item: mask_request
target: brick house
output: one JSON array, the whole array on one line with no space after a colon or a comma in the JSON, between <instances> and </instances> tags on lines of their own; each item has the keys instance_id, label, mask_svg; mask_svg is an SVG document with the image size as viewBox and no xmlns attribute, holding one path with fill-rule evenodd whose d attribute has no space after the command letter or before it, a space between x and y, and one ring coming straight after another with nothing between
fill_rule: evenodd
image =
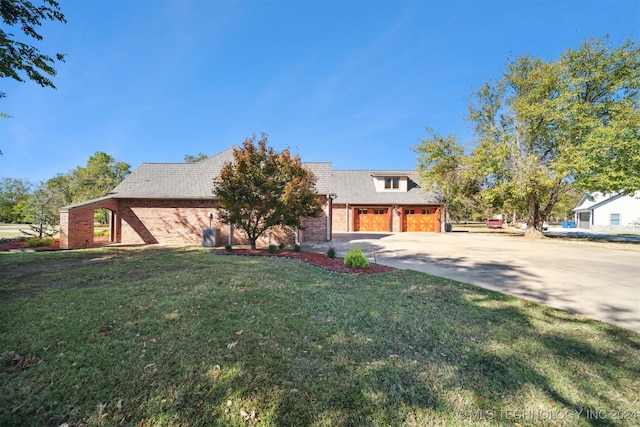
<instances>
[{"instance_id":1,"label":"brick house","mask_svg":"<svg viewBox=\"0 0 640 427\"><path fill-rule=\"evenodd\" d=\"M107 196L60 208L60 239L62 248L88 247L93 244L94 212L97 208L110 210L109 242L137 244L201 244L203 228L216 228L220 230L219 244L244 244L248 241L242 232L219 222L217 214L217 198L212 192L214 179L220 172L224 163L233 161L233 147L207 159L194 163L143 163L135 170ZM305 242L309 241L330 241L333 230L340 232L345 231L442 231L444 224L444 203L436 192L423 193L416 181L417 177L413 171L334 171L330 162L303 162L317 177L316 192L322 207L320 218L308 218L303 221L303 228L298 230L286 227L273 230L257 244Z\"/></svg>"}]
</instances>

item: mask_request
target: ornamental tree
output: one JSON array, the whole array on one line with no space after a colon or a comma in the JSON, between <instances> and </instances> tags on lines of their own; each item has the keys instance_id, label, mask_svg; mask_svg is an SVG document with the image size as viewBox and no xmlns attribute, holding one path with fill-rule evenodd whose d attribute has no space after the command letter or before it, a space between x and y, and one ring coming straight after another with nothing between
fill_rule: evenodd
<instances>
[{"instance_id":1,"label":"ornamental tree","mask_svg":"<svg viewBox=\"0 0 640 427\"><path fill-rule=\"evenodd\" d=\"M299 156L292 156L287 149L279 153L267 146L268 136L263 133L257 144L255 135L245 140L241 148L233 148L234 161L225 163L220 173L214 180L213 193L217 196L219 205L219 220L225 224L231 224L244 231L254 250L257 239L265 234L268 229L275 226L286 226L301 227L302 218L317 217L321 214L321 207L315 192L316 177L313 172L303 166Z\"/></svg>"},{"instance_id":2,"label":"ornamental tree","mask_svg":"<svg viewBox=\"0 0 640 427\"><path fill-rule=\"evenodd\" d=\"M527 214L526 237L542 237L542 224L557 203L572 189L578 188L590 191L633 193L640 187L640 50L635 41L628 41L619 46L611 46L607 39L593 39L585 42L579 49L566 51L559 60L547 62L527 56L508 62L502 79L488 83L473 94L469 117L478 139L465 152L452 137L443 138L436 135L422 141L416 149L420 154L419 169L424 175L441 182L457 176L465 178L453 186L460 195L474 198L476 202L489 204L499 211L525 210Z\"/></svg>"}]
</instances>

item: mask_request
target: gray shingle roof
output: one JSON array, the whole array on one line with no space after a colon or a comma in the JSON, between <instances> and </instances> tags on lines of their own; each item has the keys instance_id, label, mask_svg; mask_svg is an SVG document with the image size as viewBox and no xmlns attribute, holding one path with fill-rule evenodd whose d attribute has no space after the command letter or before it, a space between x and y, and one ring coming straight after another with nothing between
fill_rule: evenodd
<instances>
[{"instance_id":1,"label":"gray shingle roof","mask_svg":"<svg viewBox=\"0 0 640 427\"><path fill-rule=\"evenodd\" d=\"M390 171L344 170L334 170L333 173L335 198L334 203L341 204L367 204L371 205L378 204L400 204L405 205L438 204L444 202L441 194L436 191L430 191L424 192L419 183L418 174L413 170ZM408 176L408 191L386 191L376 192L373 176Z\"/></svg>"},{"instance_id":2,"label":"gray shingle roof","mask_svg":"<svg viewBox=\"0 0 640 427\"><path fill-rule=\"evenodd\" d=\"M213 180L220 172L224 163L233 161L233 152L234 146L224 151L207 159L194 163L143 163L136 169L110 193L113 197L120 198L182 199L214 199L213 188ZM302 163L317 175L316 189L319 194L330 194L332 186L331 163L327 162L309 163Z\"/></svg>"}]
</instances>

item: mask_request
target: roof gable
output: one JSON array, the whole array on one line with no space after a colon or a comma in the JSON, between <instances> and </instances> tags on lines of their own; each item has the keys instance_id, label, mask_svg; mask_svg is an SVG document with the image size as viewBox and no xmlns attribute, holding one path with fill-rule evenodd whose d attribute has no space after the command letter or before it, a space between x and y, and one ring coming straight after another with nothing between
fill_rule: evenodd
<instances>
[{"instance_id":1,"label":"roof gable","mask_svg":"<svg viewBox=\"0 0 640 427\"><path fill-rule=\"evenodd\" d=\"M424 191L419 184L418 174L414 171L409 170L397 171L342 170L333 172L334 178L334 192L337 196L334 203L345 204L409 204L413 205L426 204L437 204L444 203L442 195L436 191ZM374 178L387 177L391 176L407 177L407 191L377 191Z\"/></svg>"}]
</instances>

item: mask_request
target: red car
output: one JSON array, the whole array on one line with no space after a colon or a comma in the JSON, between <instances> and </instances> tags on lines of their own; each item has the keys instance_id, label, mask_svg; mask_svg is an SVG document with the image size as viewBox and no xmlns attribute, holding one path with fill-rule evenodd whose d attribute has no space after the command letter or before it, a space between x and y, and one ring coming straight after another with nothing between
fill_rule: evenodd
<instances>
[{"instance_id":1,"label":"red car","mask_svg":"<svg viewBox=\"0 0 640 427\"><path fill-rule=\"evenodd\" d=\"M486 222L486 226L489 228L502 228L503 226L503 221L500 219L488 219Z\"/></svg>"}]
</instances>

